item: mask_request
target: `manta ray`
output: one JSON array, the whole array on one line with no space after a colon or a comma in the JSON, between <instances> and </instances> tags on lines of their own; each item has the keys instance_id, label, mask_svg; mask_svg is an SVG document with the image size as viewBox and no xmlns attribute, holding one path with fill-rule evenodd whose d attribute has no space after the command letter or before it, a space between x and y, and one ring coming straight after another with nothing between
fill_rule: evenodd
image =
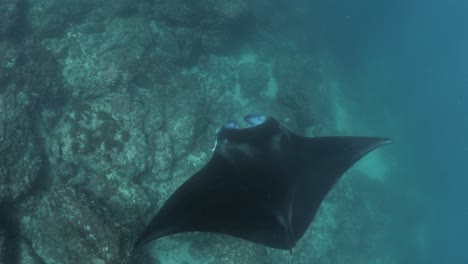
<instances>
[{"instance_id":1,"label":"manta ray","mask_svg":"<svg viewBox=\"0 0 468 264\"><path fill-rule=\"evenodd\" d=\"M200 231L226 234L273 248L291 250L304 234L311 223L322 201L337 181L351 166L368 153L377 148L391 142L389 138L373 137L348 137L344 136L308 137L297 135L282 125L273 117L256 114L249 114L243 118L249 126L240 129L235 121L228 121L216 131L216 142L212 157L203 167L180 186L167 200L134 243L136 248L153 240L178 233Z\"/></svg>"}]
</instances>

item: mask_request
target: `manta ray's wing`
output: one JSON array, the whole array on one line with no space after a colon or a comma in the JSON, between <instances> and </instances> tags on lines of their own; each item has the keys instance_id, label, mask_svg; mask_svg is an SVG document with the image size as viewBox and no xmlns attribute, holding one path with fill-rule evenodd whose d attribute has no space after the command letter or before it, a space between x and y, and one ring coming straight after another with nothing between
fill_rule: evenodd
<instances>
[{"instance_id":1,"label":"manta ray's wing","mask_svg":"<svg viewBox=\"0 0 468 264\"><path fill-rule=\"evenodd\" d=\"M368 137L323 137L307 138L296 135L295 140L295 159L291 163L296 163L295 184L291 185L293 196L290 208L290 222L293 241L297 242L303 235L309 226L322 201L333 186L342 175L355 163L371 151L392 141L386 138Z\"/></svg>"},{"instance_id":2,"label":"manta ray's wing","mask_svg":"<svg viewBox=\"0 0 468 264\"><path fill-rule=\"evenodd\" d=\"M289 249L300 239L311 222L322 200L342 174L358 160L370 151L390 141L380 138L344 137L307 138L296 135L283 127L274 118L266 118L263 123L246 129L224 128L218 132L218 144L211 160L198 172L177 189L159 211L137 240L137 246L158 238L177 233L194 231L217 232L231 235L274 248Z\"/></svg>"},{"instance_id":3,"label":"manta ray's wing","mask_svg":"<svg viewBox=\"0 0 468 264\"><path fill-rule=\"evenodd\" d=\"M176 233L195 231L204 231L228 234L260 243L264 240L272 240L275 233L270 231L277 229L270 213L271 207L260 208L264 206L255 201L262 200L254 189L259 189L258 182L252 183L245 177L239 176L245 168L237 168L215 154L208 164L177 189L159 211L147 227L137 242L137 245L165 236ZM253 177L251 180L256 181Z\"/></svg>"}]
</instances>

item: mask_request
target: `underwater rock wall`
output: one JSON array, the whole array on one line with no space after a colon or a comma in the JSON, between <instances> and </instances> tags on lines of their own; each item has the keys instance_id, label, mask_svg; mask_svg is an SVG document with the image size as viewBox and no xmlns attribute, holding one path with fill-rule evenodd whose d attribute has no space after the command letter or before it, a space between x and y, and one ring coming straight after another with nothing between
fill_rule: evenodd
<instances>
[{"instance_id":1,"label":"underwater rock wall","mask_svg":"<svg viewBox=\"0 0 468 264\"><path fill-rule=\"evenodd\" d=\"M277 50L285 41L266 28L258 29L256 23L265 19L250 1L179 0L129 1L42 1L8 0L0 4L0 54L0 216L4 221L0 221L0 263L144 263L171 263L258 263L284 263L288 258L288 254L228 237L206 234L190 234L168 238L145 253L132 251L133 241L168 196L184 181L210 158L216 129L224 120L234 118L240 120L244 114L252 112L268 113L295 131L303 134L309 127L320 127L320 132L335 131L325 120L330 116L326 113L327 91L319 90L323 75L320 68L321 53L297 56L295 48ZM359 234L377 232L380 227L354 221L345 237L340 226L343 212L351 219L358 217L350 213L352 204L361 202L365 198L353 196L341 197L339 192L333 192L309 232L295 251L298 263L309 263L313 260L323 263L352 262L335 250L339 242ZM373 246L359 241L349 247L349 253ZM343 182L339 188L352 188L350 182ZM375 211L362 211L364 215L378 216Z\"/></svg>"},{"instance_id":2,"label":"underwater rock wall","mask_svg":"<svg viewBox=\"0 0 468 264\"><path fill-rule=\"evenodd\" d=\"M254 27L252 9L248 1L242 0L236 0L230 1L224 0L220 1L212 0L193 1L187 0L178 0L174 1L168 0L157 0L155 3L155 15L161 18L161 22L164 22L173 27L179 28L178 31L185 29L194 32L186 41L199 43L202 50L208 53L218 53L236 49L251 32L251 29Z\"/></svg>"}]
</instances>

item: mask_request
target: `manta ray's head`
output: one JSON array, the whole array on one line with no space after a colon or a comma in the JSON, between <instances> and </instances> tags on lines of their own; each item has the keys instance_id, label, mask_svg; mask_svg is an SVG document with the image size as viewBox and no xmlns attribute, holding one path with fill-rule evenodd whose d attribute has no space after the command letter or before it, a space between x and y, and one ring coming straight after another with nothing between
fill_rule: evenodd
<instances>
[{"instance_id":1,"label":"manta ray's head","mask_svg":"<svg viewBox=\"0 0 468 264\"><path fill-rule=\"evenodd\" d=\"M257 114L249 114L243 117L247 125L246 127L239 127L235 120L229 120L223 123L222 126L217 129L215 146L213 150L219 149L218 153L225 158L232 161L232 155L240 155L234 159L239 159L240 156L244 156L250 159L255 156L262 155L262 153L266 151L271 153L276 152L278 148L276 145L280 144L279 138L282 133L282 126L273 118L265 115Z\"/></svg>"},{"instance_id":2,"label":"manta ray's head","mask_svg":"<svg viewBox=\"0 0 468 264\"><path fill-rule=\"evenodd\" d=\"M266 127L271 127L277 124L279 125L276 120L266 115L258 114L248 114L243 117L248 126L243 128L239 127L239 125L236 120L232 119L225 121L221 126L216 129L216 133L217 137L212 151L215 150L219 142L228 138L234 136L235 139L236 135L242 136L246 131L248 135L251 134L252 129L248 129L250 128L260 126L262 125ZM271 125L264 125L268 123ZM261 135L264 136L264 134Z\"/></svg>"}]
</instances>

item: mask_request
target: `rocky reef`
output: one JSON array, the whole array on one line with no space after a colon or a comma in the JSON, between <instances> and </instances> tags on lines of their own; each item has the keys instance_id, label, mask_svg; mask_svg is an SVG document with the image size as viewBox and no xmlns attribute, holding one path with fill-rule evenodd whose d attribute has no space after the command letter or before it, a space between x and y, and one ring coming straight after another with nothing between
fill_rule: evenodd
<instances>
[{"instance_id":1,"label":"rocky reef","mask_svg":"<svg viewBox=\"0 0 468 264\"><path fill-rule=\"evenodd\" d=\"M315 134L337 132L328 120L334 118L330 108L329 93L322 84L324 79L334 78L331 72L324 73L323 60L332 63L332 59L317 52L302 56L295 45L279 50L287 40L279 38L275 28L257 27L265 18L265 12L257 7L269 5L263 1L258 5L246 0L174 0L110 1L7 0L0 3L0 172L0 263L246 263L285 263L289 257L288 253L214 234L186 234L165 238L146 251L133 251L133 241L169 195L210 158L216 129L224 120L241 117L250 112L268 113L296 132L304 134L312 128ZM380 182L357 183L344 179L328 197L311 229L294 251L295 263L393 263L373 241L386 234L381 231L388 220L381 212L379 201L370 201L359 195L361 186L367 191L382 188ZM369 252L358 260L351 258L354 251ZM359 177L352 174L345 179Z\"/></svg>"}]
</instances>

